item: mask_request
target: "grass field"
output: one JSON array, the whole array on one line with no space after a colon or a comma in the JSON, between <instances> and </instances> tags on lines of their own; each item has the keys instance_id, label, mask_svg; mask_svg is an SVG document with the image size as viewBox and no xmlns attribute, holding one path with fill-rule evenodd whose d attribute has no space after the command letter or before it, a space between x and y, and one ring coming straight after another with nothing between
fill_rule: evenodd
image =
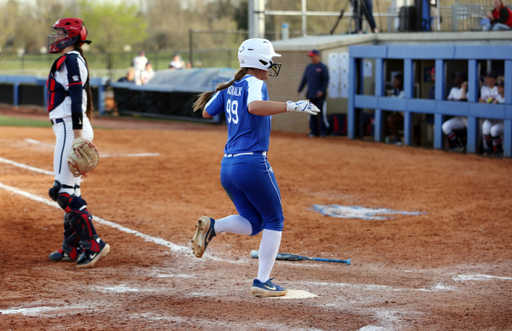
<instances>
[{"instance_id":1,"label":"grass field","mask_svg":"<svg viewBox=\"0 0 512 331\"><path fill-rule=\"evenodd\" d=\"M3 116L0 116L0 126L5 126L26 127L51 127L52 125L49 120L38 120L19 118Z\"/></svg>"}]
</instances>

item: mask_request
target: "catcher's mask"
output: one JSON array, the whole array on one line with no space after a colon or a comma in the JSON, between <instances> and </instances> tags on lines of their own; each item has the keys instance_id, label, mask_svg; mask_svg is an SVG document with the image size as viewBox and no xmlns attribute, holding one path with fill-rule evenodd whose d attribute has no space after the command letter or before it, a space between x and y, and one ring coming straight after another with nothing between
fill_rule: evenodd
<instances>
[{"instance_id":1,"label":"catcher's mask","mask_svg":"<svg viewBox=\"0 0 512 331\"><path fill-rule=\"evenodd\" d=\"M52 34L48 35L47 44L49 48L49 53L57 53L61 51L61 50L78 42L81 47L85 43L90 44L92 41L86 40L88 32L82 20L77 18L65 18L57 21L51 28Z\"/></svg>"}]
</instances>

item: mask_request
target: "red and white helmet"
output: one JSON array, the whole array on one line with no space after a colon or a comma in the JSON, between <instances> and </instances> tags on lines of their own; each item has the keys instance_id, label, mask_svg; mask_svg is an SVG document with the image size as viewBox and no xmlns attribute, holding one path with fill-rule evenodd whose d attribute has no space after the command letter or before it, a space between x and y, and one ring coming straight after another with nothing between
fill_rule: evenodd
<instances>
[{"instance_id":1,"label":"red and white helmet","mask_svg":"<svg viewBox=\"0 0 512 331\"><path fill-rule=\"evenodd\" d=\"M90 41L86 40L88 32L84 24L82 19L74 18L65 18L57 21L51 28L54 33L49 35L48 36L47 46L49 47L49 53L56 53L69 46L75 44L78 40L80 46L86 43L90 44Z\"/></svg>"},{"instance_id":2,"label":"red and white helmet","mask_svg":"<svg viewBox=\"0 0 512 331\"><path fill-rule=\"evenodd\" d=\"M269 76L276 77L280 70L281 64L272 62L272 57L281 57L281 55L276 53L270 41L266 39L256 38L252 38L243 42L240 47L238 53L238 57L241 68L254 68L262 70L269 71Z\"/></svg>"}]
</instances>

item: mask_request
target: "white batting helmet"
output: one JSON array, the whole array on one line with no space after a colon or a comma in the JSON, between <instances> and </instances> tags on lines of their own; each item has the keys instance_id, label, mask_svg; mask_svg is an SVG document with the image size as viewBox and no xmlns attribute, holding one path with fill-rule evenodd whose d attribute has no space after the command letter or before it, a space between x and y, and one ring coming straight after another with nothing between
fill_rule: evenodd
<instances>
[{"instance_id":1,"label":"white batting helmet","mask_svg":"<svg viewBox=\"0 0 512 331\"><path fill-rule=\"evenodd\" d=\"M269 71L269 76L276 77L280 70L281 64L272 62L272 57L281 57L281 55L276 53L270 41L266 39L252 38L243 42L240 47L238 53L238 57L241 68L254 68Z\"/></svg>"}]
</instances>

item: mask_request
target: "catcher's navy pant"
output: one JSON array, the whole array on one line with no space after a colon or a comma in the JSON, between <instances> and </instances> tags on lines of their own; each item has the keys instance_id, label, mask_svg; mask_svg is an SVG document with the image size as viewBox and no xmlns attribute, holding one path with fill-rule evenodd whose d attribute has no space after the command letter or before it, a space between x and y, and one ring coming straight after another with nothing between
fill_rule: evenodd
<instances>
[{"instance_id":1,"label":"catcher's navy pant","mask_svg":"<svg viewBox=\"0 0 512 331\"><path fill-rule=\"evenodd\" d=\"M54 153L54 176L55 180L59 181L63 187L59 193L67 193L71 195L75 194L75 188L80 186L81 177L74 177L72 173L69 171L67 159L70 153L74 135L71 116L60 119L52 119L54 133L56 137L56 141ZM83 125L82 134L83 138L92 142L94 135L92 127L89 120L84 113L83 120Z\"/></svg>"},{"instance_id":2,"label":"catcher's navy pant","mask_svg":"<svg viewBox=\"0 0 512 331\"><path fill-rule=\"evenodd\" d=\"M282 209L280 192L272 169L266 157L266 153L259 152L255 152L250 155L243 154L225 155L221 163L221 183L224 189L234 204L239 214L247 219L251 223L253 231L251 235L256 235L264 229L282 231L284 219Z\"/></svg>"}]
</instances>

